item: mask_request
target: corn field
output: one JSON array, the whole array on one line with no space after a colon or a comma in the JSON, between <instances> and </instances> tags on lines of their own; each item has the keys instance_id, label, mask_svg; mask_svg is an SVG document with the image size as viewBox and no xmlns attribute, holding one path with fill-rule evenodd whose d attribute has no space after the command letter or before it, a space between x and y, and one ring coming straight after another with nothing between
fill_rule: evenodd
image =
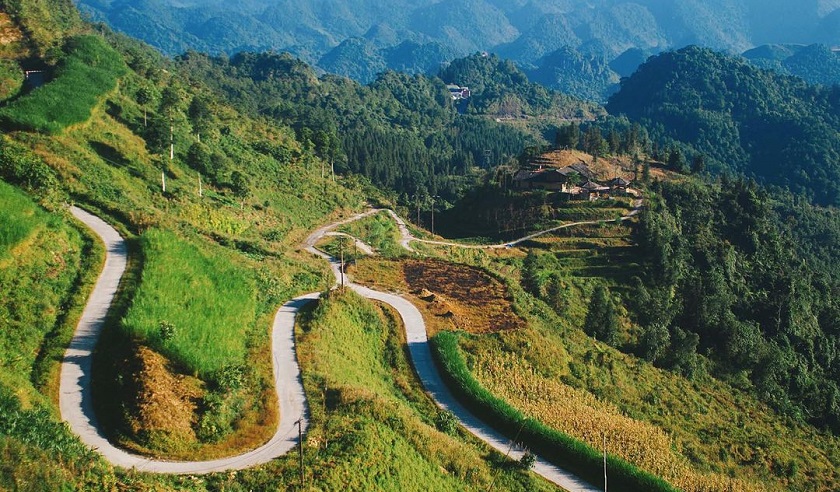
<instances>
[{"instance_id":1,"label":"corn field","mask_svg":"<svg viewBox=\"0 0 840 492\"><path fill-rule=\"evenodd\" d=\"M580 440L597 449L603 449L603 438L606 434L608 453L618 456L688 492L764 491L768 488L766 484L731 478L722 474L703 472L693 469L687 459L674 450L674 444L666 433L654 425L627 417L611 404L600 401L593 395L541 375L525 360L513 354L495 351L484 354L473 369L474 375L480 384L530 417Z\"/></svg>"}]
</instances>

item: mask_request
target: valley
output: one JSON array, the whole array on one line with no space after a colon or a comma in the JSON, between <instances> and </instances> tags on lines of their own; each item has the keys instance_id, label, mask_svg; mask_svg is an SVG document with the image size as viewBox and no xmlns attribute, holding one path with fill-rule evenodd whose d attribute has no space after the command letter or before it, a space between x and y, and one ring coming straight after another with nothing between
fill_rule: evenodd
<instances>
[{"instance_id":1,"label":"valley","mask_svg":"<svg viewBox=\"0 0 840 492\"><path fill-rule=\"evenodd\" d=\"M171 57L84 16L118 11L141 32L165 37L193 12L193 24L235 30L235 24L212 18L223 6L79 2L86 15L68 0L0 0L0 490L456 490L833 491L840 482L840 214L837 209L838 86L830 86L831 56L817 48L794 48L808 29L830 25L836 1L801 10L783 42L741 58L697 46L659 53L726 12L752 30L703 31L702 36L739 49L764 40L774 26L759 23L751 2L723 2L719 12L687 2L667 30L659 23L667 7L597 2L587 11L539 3L474 1L449 10L418 1L386 25L361 26L350 7L309 11L309 3L287 7L304 23L343 19L346 34L366 39L345 44L334 38L299 43L301 58L252 46L227 54L190 51ZM435 57L458 52L443 22L463 21L465 13L483 12L462 34L488 34L501 54L471 50L442 67ZM306 63L314 58L364 74L362 53L388 64L409 53L418 59L360 83ZM556 63L589 92L587 101L553 87L540 59ZM621 81L591 66L611 31L610 70L628 70ZM571 51L540 46L535 25L573 43ZM170 9L173 17L152 27L140 9ZM243 5L241 21L262 11L258 0ZM600 105L598 79L618 92ZM626 53L642 39L650 53ZM573 76L574 66L590 73L589 83ZM525 46L531 58L510 59ZM404 21L412 32L392 29Z\"/></svg>"}]
</instances>

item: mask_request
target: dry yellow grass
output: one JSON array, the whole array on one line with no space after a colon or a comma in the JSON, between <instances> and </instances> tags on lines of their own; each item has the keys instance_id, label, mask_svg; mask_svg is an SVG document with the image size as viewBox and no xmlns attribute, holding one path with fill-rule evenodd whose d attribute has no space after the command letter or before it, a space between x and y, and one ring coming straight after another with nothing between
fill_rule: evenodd
<instances>
[{"instance_id":1,"label":"dry yellow grass","mask_svg":"<svg viewBox=\"0 0 840 492\"><path fill-rule=\"evenodd\" d=\"M598 449L602 448L603 436L607 436L607 451L663 478L687 492L726 491L735 490L748 492L767 490L766 485L740 480L734 480L722 474L700 472L692 468L686 459L674 451L674 444L666 433L654 425L627 417L611 404L600 401L592 395L541 375L525 360L513 354L494 351L483 354L473 371L477 380L491 392L515 406L529 416L579 439Z\"/></svg>"}]
</instances>

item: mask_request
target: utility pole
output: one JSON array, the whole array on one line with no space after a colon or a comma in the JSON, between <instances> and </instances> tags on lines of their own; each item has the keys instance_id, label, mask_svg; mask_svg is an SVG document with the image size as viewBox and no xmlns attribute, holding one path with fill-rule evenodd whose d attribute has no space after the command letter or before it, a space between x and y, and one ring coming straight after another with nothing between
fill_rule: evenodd
<instances>
[{"instance_id":1,"label":"utility pole","mask_svg":"<svg viewBox=\"0 0 840 492\"><path fill-rule=\"evenodd\" d=\"M342 237L339 238L340 254L340 284L343 291L344 285L344 250L343 245L344 247L344 241Z\"/></svg>"},{"instance_id":2,"label":"utility pole","mask_svg":"<svg viewBox=\"0 0 840 492\"><path fill-rule=\"evenodd\" d=\"M603 456L604 478L604 492L607 492L607 458L606 439L606 435L604 432L603 437Z\"/></svg>"},{"instance_id":3,"label":"utility pole","mask_svg":"<svg viewBox=\"0 0 840 492\"><path fill-rule=\"evenodd\" d=\"M302 429L302 418L295 423L298 425L299 433L299 467L301 490L304 486L304 479L303 456L303 452Z\"/></svg>"},{"instance_id":4,"label":"utility pole","mask_svg":"<svg viewBox=\"0 0 840 492\"><path fill-rule=\"evenodd\" d=\"M435 204L435 200L438 196L434 196L432 197L431 218L431 233L434 234L434 218Z\"/></svg>"},{"instance_id":5,"label":"utility pole","mask_svg":"<svg viewBox=\"0 0 840 492\"><path fill-rule=\"evenodd\" d=\"M198 186L199 196L202 197L203 197L203 193L201 176L199 172L198 177Z\"/></svg>"}]
</instances>

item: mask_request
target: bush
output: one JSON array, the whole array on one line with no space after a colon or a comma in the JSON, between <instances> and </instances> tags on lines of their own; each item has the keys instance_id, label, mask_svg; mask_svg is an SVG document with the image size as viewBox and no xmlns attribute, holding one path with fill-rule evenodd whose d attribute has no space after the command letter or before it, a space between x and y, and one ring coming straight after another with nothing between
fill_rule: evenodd
<instances>
[{"instance_id":1,"label":"bush","mask_svg":"<svg viewBox=\"0 0 840 492\"><path fill-rule=\"evenodd\" d=\"M458 421L452 412L447 410L439 410L436 416L435 425L438 430L449 435L453 435L457 432Z\"/></svg>"},{"instance_id":2,"label":"bush","mask_svg":"<svg viewBox=\"0 0 840 492\"><path fill-rule=\"evenodd\" d=\"M556 465L567 468L594 484L601 484L603 457L601 452L576 439L529 418L506 402L492 395L475 380L467 367L458 345L459 334L451 332L441 332L431 339L432 352L444 380L452 389L457 398L469 409L485 422L512 438L516 437L536 453L545 456ZM611 486L619 490L646 492L664 491L673 492L677 490L665 481L617 457L608 456L608 467L611 471Z\"/></svg>"}]
</instances>

